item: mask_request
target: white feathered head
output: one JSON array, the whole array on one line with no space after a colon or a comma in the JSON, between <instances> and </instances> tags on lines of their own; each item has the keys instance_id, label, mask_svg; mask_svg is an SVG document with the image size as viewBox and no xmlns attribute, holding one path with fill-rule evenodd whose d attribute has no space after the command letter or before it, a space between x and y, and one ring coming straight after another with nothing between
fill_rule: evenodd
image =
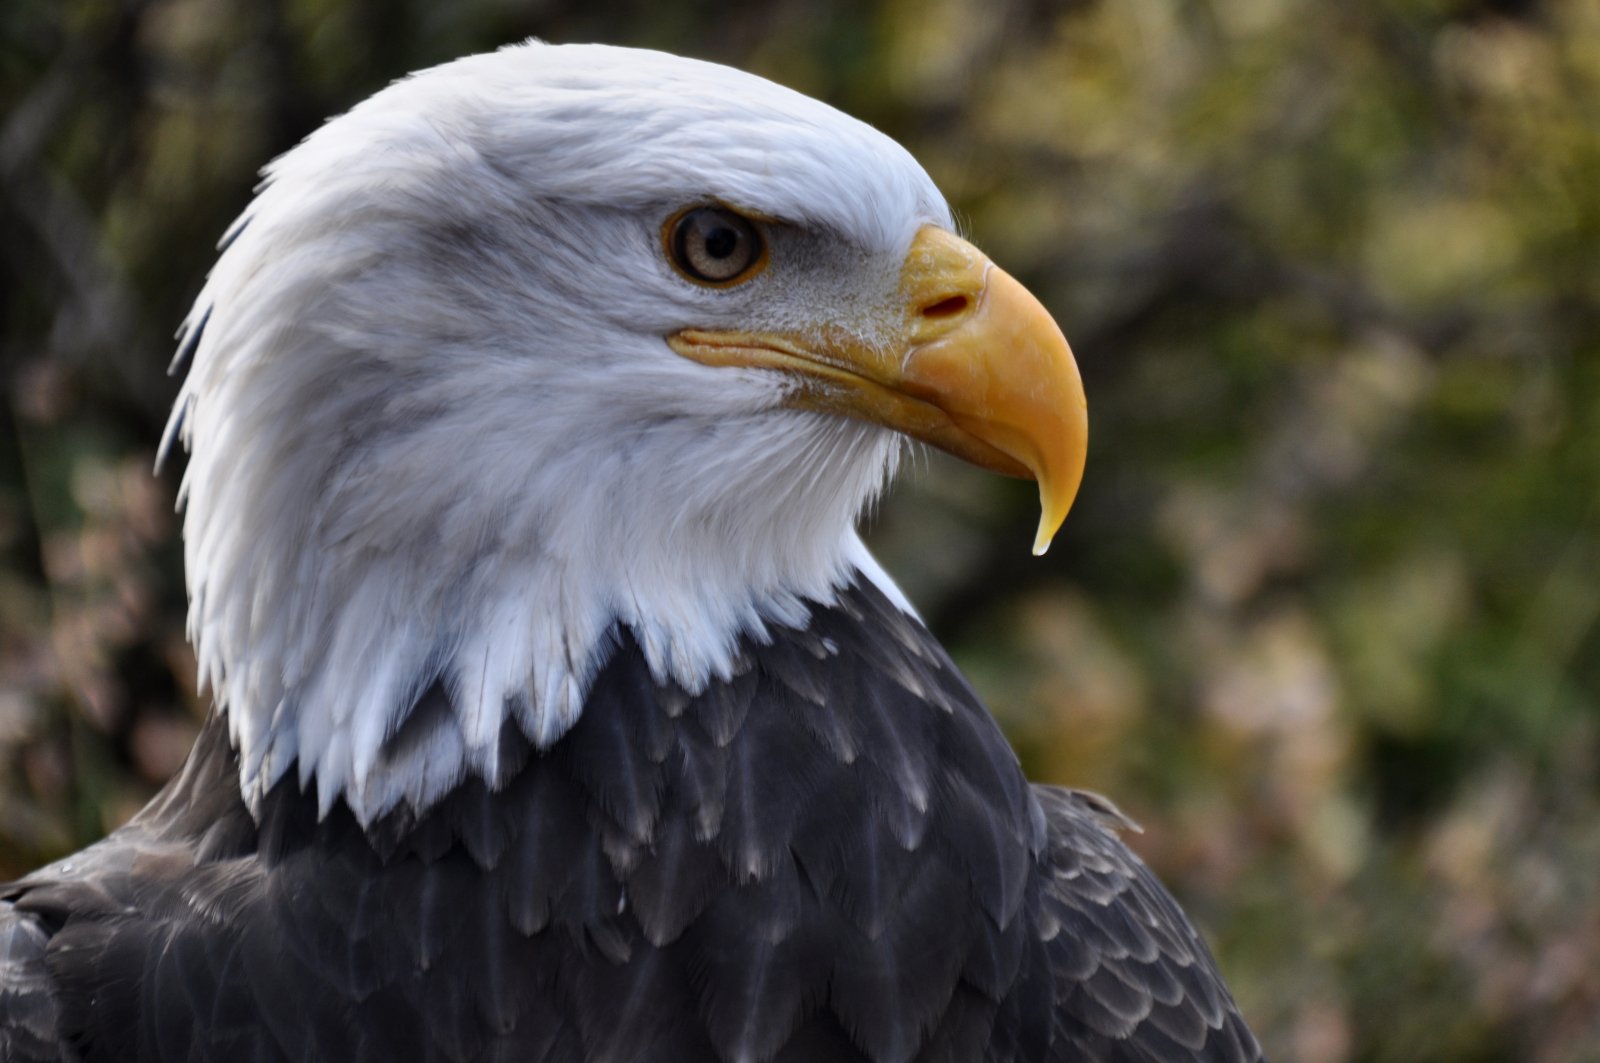
<instances>
[{"instance_id":1,"label":"white feathered head","mask_svg":"<svg viewBox=\"0 0 1600 1063\"><path fill-rule=\"evenodd\" d=\"M657 675L696 690L728 672L738 639L806 619L805 600L825 601L855 569L885 583L853 532L854 518L891 471L902 432L996 469L1041 480L1046 543L1074 494L1083 459L1082 396L1065 342L1036 301L951 230L950 212L926 173L894 141L818 102L738 71L649 51L532 43L435 67L398 82L326 125L268 168L261 192L233 229L185 330L191 364L168 431L191 453L183 489L191 638L241 755L246 795L256 799L297 761L303 786L315 779L324 810L341 795L364 821L402 802L423 808L470 771L496 782L498 734L508 716L539 746L571 727L617 623L631 626ZM423 689L438 681L449 694L453 716L404 764L382 750Z\"/></svg>"}]
</instances>

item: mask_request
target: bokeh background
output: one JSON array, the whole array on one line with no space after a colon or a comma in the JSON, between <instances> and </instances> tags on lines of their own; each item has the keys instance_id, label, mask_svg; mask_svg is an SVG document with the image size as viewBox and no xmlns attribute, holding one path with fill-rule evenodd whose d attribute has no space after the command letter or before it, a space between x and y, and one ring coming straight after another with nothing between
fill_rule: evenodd
<instances>
[{"instance_id":1,"label":"bokeh background","mask_svg":"<svg viewBox=\"0 0 1600 1063\"><path fill-rule=\"evenodd\" d=\"M946 190L973 238L1044 298L1075 343L1091 398L1095 439L1084 495L1047 559L1031 559L1032 491L935 456L917 462L871 526L872 542L990 701L1036 778L1106 791L1147 829L1131 840L1205 926L1246 1012L1280 1061L1600 1061L1600 0L789 0L744 4L642 0L7 0L0 8L0 106L0 878L94 839L132 814L179 762L204 711L184 633L174 467L152 476L154 445L177 383L163 374L174 330L261 163L402 72L530 36L647 45L744 66L831 102L902 139Z\"/></svg>"}]
</instances>

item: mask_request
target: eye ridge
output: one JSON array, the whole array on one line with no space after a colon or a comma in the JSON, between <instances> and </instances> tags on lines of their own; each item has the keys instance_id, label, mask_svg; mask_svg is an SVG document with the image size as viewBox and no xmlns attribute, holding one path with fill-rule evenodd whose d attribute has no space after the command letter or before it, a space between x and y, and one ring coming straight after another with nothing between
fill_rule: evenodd
<instances>
[{"instance_id":1,"label":"eye ridge","mask_svg":"<svg viewBox=\"0 0 1600 1063\"><path fill-rule=\"evenodd\" d=\"M720 206L697 206L686 209L670 219L664 229L666 249L673 266L688 279L702 285L716 287L729 287L750 280L766 266L768 250L762 230L756 223L734 211Z\"/></svg>"}]
</instances>

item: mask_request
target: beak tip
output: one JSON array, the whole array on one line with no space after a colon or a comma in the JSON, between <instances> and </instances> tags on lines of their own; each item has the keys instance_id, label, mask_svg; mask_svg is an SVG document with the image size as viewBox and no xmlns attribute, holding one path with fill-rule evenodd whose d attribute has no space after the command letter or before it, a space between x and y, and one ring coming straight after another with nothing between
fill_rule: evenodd
<instances>
[{"instance_id":1,"label":"beak tip","mask_svg":"<svg viewBox=\"0 0 1600 1063\"><path fill-rule=\"evenodd\" d=\"M1048 515L1042 517L1032 549L1033 556L1040 557L1046 554L1053 540L1056 528L1051 527Z\"/></svg>"},{"instance_id":2,"label":"beak tip","mask_svg":"<svg viewBox=\"0 0 1600 1063\"><path fill-rule=\"evenodd\" d=\"M1063 524L1077 495L1082 473L1082 467L1080 463L1065 491L1059 478L1049 476L1041 469L1037 475L1039 486L1040 515L1032 551L1034 556L1044 556Z\"/></svg>"}]
</instances>

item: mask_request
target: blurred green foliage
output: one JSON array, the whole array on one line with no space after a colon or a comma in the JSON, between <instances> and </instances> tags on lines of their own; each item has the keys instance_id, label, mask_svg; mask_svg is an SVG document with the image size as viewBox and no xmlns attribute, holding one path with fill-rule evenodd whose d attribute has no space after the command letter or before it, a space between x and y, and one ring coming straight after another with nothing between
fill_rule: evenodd
<instances>
[{"instance_id":1,"label":"blurred green foliage","mask_svg":"<svg viewBox=\"0 0 1600 1063\"><path fill-rule=\"evenodd\" d=\"M944 187L974 238L1053 307L1080 354L1096 433L1084 495L1047 560L1030 559L1031 491L932 456L910 473L872 526L873 543L988 698L1036 777L1106 790L1147 828L1134 842L1211 933L1237 994L1276 1058L1316 1063L1600 1060L1600 0L904 0L657 4L646 0L261 0L9 0L0 10L0 343L0 876L94 839L132 813L179 761L203 711L185 641L173 469L152 478L153 448L176 383L162 375L172 333L261 163L401 72L530 36L654 46L743 66L835 103L903 140Z\"/></svg>"}]
</instances>

